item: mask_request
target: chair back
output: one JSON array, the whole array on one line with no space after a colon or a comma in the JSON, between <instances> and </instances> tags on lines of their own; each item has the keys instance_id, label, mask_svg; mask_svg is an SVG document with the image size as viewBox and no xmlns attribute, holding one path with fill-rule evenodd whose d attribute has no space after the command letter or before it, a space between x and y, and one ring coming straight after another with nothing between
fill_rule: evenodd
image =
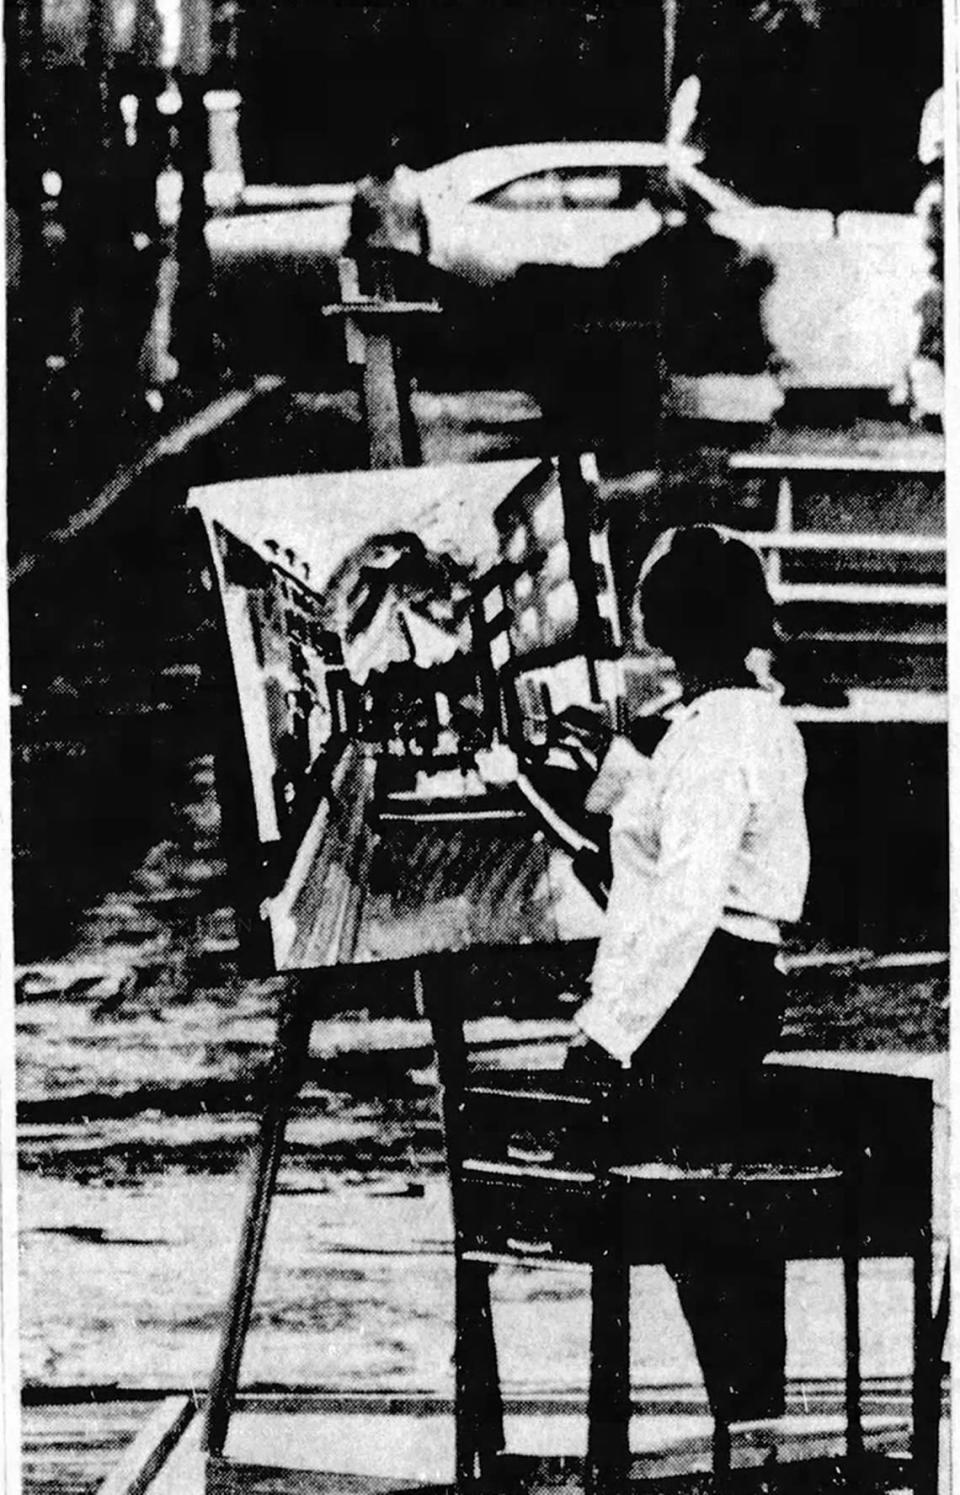
<instances>
[{"instance_id":1,"label":"chair back","mask_svg":"<svg viewBox=\"0 0 960 1495\"><path fill-rule=\"evenodd\" d=\"M593 1261L610 1246L597 1232L598 1210L618 1201L624 1217L623 1248L633 1262L656 1261L710 1242L736 1249L737 1243L763 1244L783 1258L838 1254L855 1241L860 1254L910 1254L929 1221L931 1205L932 1087L928 1080L772 1061L734 1097L725 1092L676 1091L653 1106L642 1088L620 1094L576 1083L561 1068L493 1067L468 1042L462 982L449 966L446 979L435 970L423 986L436 1051L444 1131L458 1250L489 1260Z\"/></svg>"}]
</instances>

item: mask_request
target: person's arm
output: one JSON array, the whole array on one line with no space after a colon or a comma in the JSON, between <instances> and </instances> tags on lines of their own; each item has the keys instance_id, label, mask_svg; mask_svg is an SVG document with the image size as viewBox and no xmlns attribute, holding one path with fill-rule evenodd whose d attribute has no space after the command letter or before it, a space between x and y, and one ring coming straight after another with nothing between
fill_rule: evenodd
<instances>
[{"instance_id":1,"label":"person's arm","mask_svg":"<svg viewBox=\"0 0 960 1495\"><path fill-rule=\"evenodd\" d=\"M749 817L750 803L745 775L735 760L719 761L702 758L674 775L663 805L658 853L651 858L645 837L624 838L621 824L607 927L601 940L593 975L593 995L575 1015L582 1032L625 1065L682 992L719 923L729 885L731 868Z\"/></svg>"}]
</instances>

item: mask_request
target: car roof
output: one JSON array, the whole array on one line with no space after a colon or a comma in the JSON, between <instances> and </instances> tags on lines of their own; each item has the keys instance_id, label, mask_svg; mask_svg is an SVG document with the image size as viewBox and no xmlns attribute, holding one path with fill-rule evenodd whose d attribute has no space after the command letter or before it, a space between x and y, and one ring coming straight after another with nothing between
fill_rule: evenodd
<instances>
[{"instance_id":1,"label":"car roof","mask_svg":"<svg viewBox=\"0 0 960 1495\"><path fill-rule=\"evenodd\" d=\"M566 141L517 144L483 148L461 154L427 169L420 174L422 186L429 192L453 191L469 196L488 190L526 173L570 166L615 166L619 165L693 167L702 159L702 153L689 147L654 142L622 141Z\"/></svg>"}]
</instances>

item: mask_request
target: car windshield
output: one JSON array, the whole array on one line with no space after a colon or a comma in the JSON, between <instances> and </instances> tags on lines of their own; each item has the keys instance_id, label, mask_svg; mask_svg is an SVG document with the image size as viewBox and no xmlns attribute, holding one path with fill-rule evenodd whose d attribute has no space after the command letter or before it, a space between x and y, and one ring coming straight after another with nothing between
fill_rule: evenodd
<instances>
[{"instance_id":1,"label":"car windshield","mask_svg":"<svg viewBox=\"0 0 960 1495\"><path fill-rule=\"evenodd\" d=\"M548 169L520 176L488 192L477 199L481 205L506 210L541 211L613 210L630 211L646 205L661 211L672 208L685 209L694 193L664 166L608 166L591 164Z\"/></svg>"}]
</instances>

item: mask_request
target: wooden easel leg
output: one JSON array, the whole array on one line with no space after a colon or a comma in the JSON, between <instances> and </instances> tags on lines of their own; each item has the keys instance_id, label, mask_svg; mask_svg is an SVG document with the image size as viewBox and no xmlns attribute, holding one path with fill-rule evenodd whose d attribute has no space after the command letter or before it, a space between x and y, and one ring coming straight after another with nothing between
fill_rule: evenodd
<instances>
[{"instance_id":1,"label":"wooden easel leg","mask_svg":"<svg viewBox=\"0 0 960 1495\"><path fill-rule=\"evenodd\" d=\"M914 1334L912 1470L914 1495L937 1495L939 1427L939 1360L936 1341L936 1329L932 1308L932 1249L931 1232L928 1226L922 1233L913 1257Z\"/></svg>"},{"instance_id":2,"label":"wooden easel leg","mask_svg":"<svg viewBox=\"0 0 960 1495\"><path fill-rule=\"evenodd\" d=\"M630 1267L620 1248L620 1234L614 1225L611 1254L592 1268L590 1371L588 1406L588 1439L585 1483L588 1495L607 1495L625 1487L629 1471L630 1369Z\"/></svg>"},{"instance_id":3,"label":"wooden easel leg","mask_svg":"<svg viewBox=\"0 0 960 1495\"><path fill-rule=\"evenodd\" d=\"M274 1056L274 1074L261 1120L255 1153L253 1176L236 1263L234 1282L208 1401L202 1446L209 1454L218 1455L223 1451L248 1328L273 1194L280 1165L288 1116L299 1087L300 1068L307 1049L313 1019L307 1015L304 1001L295 993L282 1014Z\"/></svg>"},{"instance_id":4,"label":"wooden easel leg","mask_svg":"<svg viewBox=\"0 0 960 1495\"><path fill-rule=\"evenodd\" d=\"M456 1332L455 1359L456 1477L458 1488L474 1483L490 1471L491 1460L504 1449L503 1411L490 1299L490 1268L483 1264L463 1262L458 1255L456 1267Z\"/></svg>"}]
</instances>

